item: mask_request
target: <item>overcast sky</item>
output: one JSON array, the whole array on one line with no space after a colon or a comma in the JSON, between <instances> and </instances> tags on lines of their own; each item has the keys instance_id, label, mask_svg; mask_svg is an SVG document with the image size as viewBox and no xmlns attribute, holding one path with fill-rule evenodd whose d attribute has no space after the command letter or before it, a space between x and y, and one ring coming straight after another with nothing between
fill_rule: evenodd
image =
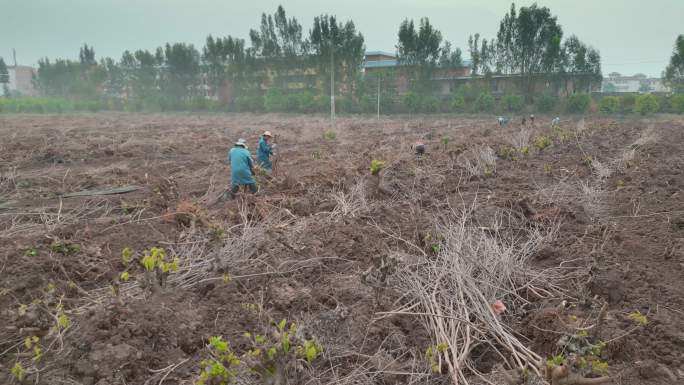
<instances>
[{"instance_id":1,"label":"overcast sky","mask_svg":"<svg viewBox=\"0 0 684 385\"><path fill-rule=\"evenodd\" d=\"M206 0L0 0L0 56L12 64L12 48L16 48L18 64L35 65L40 57L78 58L78 48L84 43L94 45L97 57L110 56L118 59L125 49L153 49L167 42L189 42L201 49L207 35L231 35L248 39L249 28L258 28L261 12L273 13L279 4L283 4L289 17L295 16L308 32L314 16L326 13L337 15L340 20L352 19L365 38L367 50L395 51L398 24L405 18L428 17L447 39L465 52L468 35L477 32L488 38L495 36L500 20L510 6L511 0ZM566 37L572 34L601 51L604 74L615 71L625 74L640 72L659 77L669 59L676 36L684 32L684 0L538 0L538 4L549 7L563 28ZM534 1L516 1L517 6L529 5Z\"/></svg>"}]
</instances>

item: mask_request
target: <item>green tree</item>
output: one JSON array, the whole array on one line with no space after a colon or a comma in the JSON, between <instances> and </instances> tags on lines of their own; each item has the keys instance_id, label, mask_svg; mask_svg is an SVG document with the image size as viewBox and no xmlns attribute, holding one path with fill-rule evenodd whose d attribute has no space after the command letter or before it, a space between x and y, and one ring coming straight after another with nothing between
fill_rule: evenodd
<instances>
[{"instance_id":1,"label":"green tree","mask_svg":"<svg viewBox=\"0 0 684 385\"><path fill-rule=\"evenodd\" d=\"M659 109L659 104L657 99L655 95L649 94L641 95L636 97L634 107L634 111L641 114L641 115L645 115L657 112Z\"/></svg>"},{"instance_id":2,"label":"green tree","mask_svg":"<svg viewBox=\"0 0 684 385\"><path fill-rule=\"evenodd\" d=\"M561 50L559 66L558 71L561 73L567 89L567 81L572 78L574 87L571 91L572 93L579 92L591 92L590 85L594 82L598 81L602 78L601 73L601 61L599 52L593 48L580 41L574 34L563 43Z\"/></svg>"},{"instance_id":3,"label":"green tree","mask_svg":"<svg viewBox=\"0 0 684 385\"><path fill-rule=\"evenodd\" d=\"M474 76L480 74L480 67L481 63L479 43L480 35L481 34L477 33L476 34L469 36L468 43L468 48L471 59L471 74Z\"/></svg>"},{"instance_id":4,"label":"green tree","mask_svg":"<svg viewBox=\"0 0 684 385\"><path fill-rule=\"evenodd\" d=\"M679 113L684 113L684 94L677 94L672 97L671 104L674 110Z\"/></svg>"},{"instance_id":5,"label":"green tree","mask_svg":"<svg viewBox=\"0 0 684 385\"><path fill-rule=\"evenodd\" d=\"M478 97L475 103L477 108L479 112L493 112L495 105L495 99L491 94L482 92Z\"/></svg>"},{"instance_id":6,"label":"green tree","mask_svg":"<svg viewBox=\"0 0 684 385\"><path fill-rule=\"evenodd\" d=\"M616 96L607 96L602 98L599 104L599 111L606 113L616 113L620 111L620 98Z\"/></svg>"},{"instance_id":7,"label":"green tree","mask_svg":"<svg viewBox=\"0 0 684 385\"><path fill-rule=\"evenodd\" d=\"M501 103L505 111L510 112L518 112L522 110L524 106L524 102L522 98L518 95L506 95L501 99Z\"/></svg>"},{"instance_id":8,"label":"green tree","mask_svg":"<svg viewBox=\"0 0 684 385\"><path fill-rule=\"evenodd\" d=\"M534 76L539 73L550 72L555 66L560 54L560 42L563 34L561 26L557 24L557 18L552 16L550 10L546 7L539 8L535 3L531 6L520 8L515 26L514 40L516 55L519 61L519 67L522 83L521 88L528 99L532 99L534 88Z\"/></svg>"},{"instance_id":9,"label":"green tree","mask_svg":"<svg viewBox=\"0 0 684 385\"><path fill-rule=\"evenodd\" d=\"M119 64L122 70L124 81L124 88L123 92L130 97L136 97L140 99L150 99L159 95L158 81L160 74L161 65L163 64L163 58L160 59L151 52L146 50L138 50L133 53L126 51L123 53Z\"/></svg>"},{"instance_id":10,"label":"green tree","mask_svg":"<svg viewBox=\"0 0 684 385\"><path fill-rule=\"evenodd\" d=\"M345 84L350 96L354 94L359 79L358 74L362 64L365 50L364 37L356 28L352 21L338 22L335 16L323 15L314 18L313 28L309 31L309 43L312 54L312 58L318 67L326 90L330 89L330 70L335 70L336 88ZM330 67L333 62L334 68Z\"/></svg>"},{"instance_id":11,"label":"green tree","mask_svg":"<svg viewBox=\"0 0 684 385\"><path fill-rule=\"evenodd\" d=\"M452 52L452 46L449 41L445 41L441 48L441 52L439 60L439 66L445 68L457 68L463 66L462 53L461 48L455 48Z\"/></svg>"},{"instance_id":12,"label":"green tree","mask_svg":"<svg viewBox=\"0 0 684 385\"><path fill-rule=\"evenodd\" d=\"M663 74L666 81L675 92L680 93L684 93L684 34L677 36L670 61Z\"/></svg>"},{"instance_id":13,"label":"green tree","mask_svg":"<svg viewBox=\"0 0 684 385\"><path fill-rule=\"evenodd\" d=\"M240 84L244 76L244 72L248 58L245 46L245 40L234 38L230 36L222 38L215 38L209 34L206 40L202 56L203 70L207 77L208 81L211 86L210 90L212 95L216 95L218 90L229 80L233 80L233 85L240 89Z\"/></svg>"},{"instance_id":14,"label":"green tree","mask_svg":"<svg viewBox=\"0 0 684 385\"><path fill-rule=\"evenodd\" d=\"M173 44L167 43L163 51L164 55L164 70L162 74L163 81L160 83L162 91L175 102L182 100L186 100L190 97L196 95L199 83L200 67L200 57L199 53L192 44L178 43Z\"/></svg>"},{"instance_id":15,"label":"green tree","mask_svg":"<svg viewBox=\"0 0 684 385\"><path fill-rule=\"evenodd\" d=\"M419 91L426 91L432 72L442 57L442 47L441 49L442 36L441 32L434 27L430 22L428 18L420 18L419 25L417 31L413 20L405 19L400 25L398 35L398 43L397 47L398 55L398 61L408 69L412 73Z\"/></svg>"},{"instance_id":16,"label":"green tree","mask_svg":"<svg viewBox=\"0 0 684 385\"><path fill-rule=\"evenodd\" d=\"M6 96L10 96L9 87L8 89L9 78L9 74L8 69L2 57L0 57L0 84L2 84L3 91L3 95Z\"/></svg>"},{"instance_id":17,"label":"green tree","mask_svg":"<svg viewBox=\"0 0 684 385\"><path fill-rule=\"evenodd\" d=\"M591 104L591 96L588 94L577 93L572 95L567 98L567 105L566 107L568 112L575 113L583 113L587 112Z\"/></svg>"}]
</instances>

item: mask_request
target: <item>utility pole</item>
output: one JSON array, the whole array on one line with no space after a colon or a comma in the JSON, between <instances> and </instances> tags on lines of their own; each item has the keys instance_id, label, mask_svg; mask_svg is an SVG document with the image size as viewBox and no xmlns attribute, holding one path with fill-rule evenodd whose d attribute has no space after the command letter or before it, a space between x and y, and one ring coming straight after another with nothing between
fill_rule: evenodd
<instances>
[{"instance_id":1,"label":"utility pole","mask_svg":"<svg viewBox=\"0 0 684 385\"><path fill-rule=\"evenodd\" d=\"M381 78L382 77L378 76L377 96L377 120L380 120L380 100L381 82Z\"/></svg>"},{"instance_id":2,"label":"utility pole","mask_svg":"<svg viewBox=\"0 0 684 385\"><path fill-rule=\"evenodd\" d=\"M333 51L334 47L331 38L330 47L330 61L331 83L331 88L330 92L331 96L331 122L333 129L335 126L335 88L334 81L335 83L334 74L335 70L334 69L334 55Z\"/></svg>"},{"instance_id":3,"label":"utility pole","mask_svg":"<svg viewBox=\"0 0 684 385\"><path fill-rule=\"evenodd\" d=\"M14 67L17 67L16 53L16 49L13 48L13 55Z\"/></svg>"}]
</instances>

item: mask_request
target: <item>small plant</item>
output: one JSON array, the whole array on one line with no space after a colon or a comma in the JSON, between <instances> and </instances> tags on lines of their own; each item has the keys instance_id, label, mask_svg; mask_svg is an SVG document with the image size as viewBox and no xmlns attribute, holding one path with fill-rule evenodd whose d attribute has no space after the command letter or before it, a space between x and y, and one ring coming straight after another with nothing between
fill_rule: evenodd
<instances>
[{"instance_id":1,"label":"small plant","mask_svg":"<svg viewBox=\"0 0 684 385\"><path fill-rule=\"evenodd\" d=\"M558 366L564 365L563 364L565 360L565 357L561 354L562 355L557 355L551 358L546 360L546 366L548 369L552 369Z\"/></svg>"},{"instance_id":2,"label":"small plant","mask_svg":"<svg viewBox=\"0 0 684 385\"><path fill-rule=\"evenodd\" d=\"M608 374L608 371L609 367L608 363L604 361L597 360L592 362L591 363L592 372L595 374L604 376Z\"/></svg>"},{"instance_id":3,"label":"small plant","mask_svg":"<svg viewBox=\"0 0 684 385\"><path fill-rule=\"evenodd\" d=\"M310 364L322 351L322 347L314 340L305 340L303 345L297 347L297 355L303 358Z\"/></svg>"},{"instance_id":4,"label":"small plant","mask_svg":"<svg viewBox=\"0 0 684 385\"><path fill-rule=\"evenodd\" d=\"M71 325L71 322L67 315L65 314L63 309L63 305L59 304L58 306L57 304L57 324L56 326L58 331L66 329Z\"/></svg>"},{"instance_id":5,"label":"small plant","mask_svg":"<svg viewBox=\"0 0 684 385\"><path fill-rule=\"evenodd\" d=\"M331 130L329 130L324 133L324 139L331 141L336 139L336 132Z\"/></svg>"},{"instance_id":6,"label":"small plant","mask_svg":"<svg viewBox=\"0 0 684 385\"><path fill-rule=\"evenodd\" d=\"M541 151L548 147L552 145L552 141L551 140L548 136L542 135L538 137L537 137L534 142L534 146L539 150Z\"/></svg>"},{"instance_id":7,"label":"small plant","mask_svg":"<svg viewBox=\"0 0 684 385\"><path fill-rule=\"evenodd\" d=\"M54 241L50 246L51 252L61 254L65 256L68 255L72 255L78 253L80 250L80 246L76 244L70 242L64 241Z\"/></svg>"},{"instance_id":8,"label":"small plant","mask_svg":"<svg viewBox=\"0 0 684 385\"><path fill-rule=\"evenodd\" d=\"M12 374L15 378L16 379L21 382L25 378L26 372L22 365L18 362L17 361L13 367L12 366L11 372Z\"/></svg>"},{"instance_id":9,"label":"small plant","mask_svg":"<svg viewBox=\"0 0 684 385\"><path fill-rule=\"evenodd\" d=\"M298 360L303 360L310 364L324 351L315 339L305 339L298 337L296 324L284 319L271 325L272 330L264 334L246 332L242 334L247 341L247 351L240 356L231 350L229 342L218 336L210 337L208 346L212 357L199 363L202 369L199 380L197 385L226 385L232 382L238 372L245 369L260 376L267 383L279 383L288 372L296 368Z\"/></svg>"},{"instance_id":10,"label":"small plant","mask_svg":"<svg viewBox=\"0 0 684 385\"><path fill-rule=\"evenodd\" d=\"M174 257L171 261L167 260L166 251L162 248L153 247L145 254L141 260L141 263L145 269L145 281L143 286L148 287L155 291L166 286L166 281L169 274L174 273L178 271L180 261L178 257Z\"/></svg>"},{"instance_id":11,"label":"small plant","mask_svg":"<svg viewBox=\"0 0 684 385\"><path fill-rule=\"evenodd\" d=\"M624 180L621 179L616 182L616 186L619 188L621 188L625 186L625 184Z\"/></svg>"},{"instance_id":12,"label":"small plant","mask_svg":"<svg viewBox=\"0 0 684 385\"><path fill-rule=\"evenodd\" d=\"M39 344L40 338L37 336L33 336L31 337L27 337L24 341L24 346L27 350L31 350L33 353L33 361L37 363L42 359L43 355L43 351Z\"/></svg>"},{"instance_id":13,"label":"small plant","mask_svg":"<svg viewBox=\"0 0 684 385\"><path fill-rule=\"evenodd\" d=\"M228 385L237 375L236 367L240 365L241 361L231 349L229 343L219 336L213 336L209 338L209 347L212 357L211 359L201 361L200 366L202 370L197 385Z\"/></svg>"},{"instance_id":14,"label":"small plant","mask_svg":"<svg viewBox=\"0 0 684 385\"><path fill-rule=\"evenodd\" d=\"M545 164L544 166L544 170L545 174L550 175L552 174L552 166L549 164Z\"/></svg>"},{"instance_id":15,"label":"small plant","mask_svg":"<svg viewBox=\"0 0 684 385\"><path fill-rule=\"evenodd\" d=\"M37 252L35 248L33 248L26 250L24 253L25 256L29 257L33 257L37 256Z\"/></svg>"},{"instance_id":16,"label":"small plant","mask_svg":"<svg viewBox=\"0 0 684 385\"><path fill-rule=\"evenodd\" d=\"M370 169L371 175L378 175L378 174L382 169L385 163L385 162L376 159L372 159Z\"/></svg>"},{"instance_id":17,"label":"small plant","mask_svg":"<svg viewBox=\"0 0 684 385\"><path fill-rule=\"evenodd\" d=\"M497 154L500 158L505 159L512 159L514 158L516 153L516 149L512 147L503 145L505 146L503 146L499 147Z\"/></svg>"},{"instance_id":18,"label":"small plant","mask_svg":"<svg viewBox=\"0 0 684 385\"><path fill-rule=\"evenodd\" d=\"M641 326L644 326L648 324L648 320L646 316L642 314L639 310L636 310L630 313L629 312L628 318L636 323Z\"/></svg>"},{"instance_id":19,"label":"small plant","mask_svg":"<svg viewBox=\"0 0 684 385\"><path fill-rule=\"evenodd\" d=\"M316 160L320 160L321 159L321 155L320 151L315 150L317 151L312 152L312 159Z\"/></svg>"},{"instance_id":20,"label":"small plant","mask_svg":"<svg viewBox=\"0 0 684 385\"><path fill-rule=\"evenodd\" d=\"M449 137L443 137L441 141L442 144L444 148L444 151L446 151L449 143L450 139Z\"/></svg>"},{"instance_id":21,"label":"small plant","mask_svg":"<svg viewBox=\"0 0 684 385\"><path fill-rule=\"evenodd\" d=\"M440 356L446 354L448 351L448 344L444 342L434 347L430 345L426 350L425 356L428 363L432 372L437 373L441 372Z\"/></svg>"},{"instance_id":22,"label":"small plant","mask_svg":"<svg viewBox=\"0 0 684 385\"><path fill-rule=\"evenodd\" d=\"M132 254L132 250L128 247L125 247L122 251L121 253L122 263L125 266L129 264L131 259Z\"/></svg>"},{"instance_id":23,"label":"small plant","mask_svg":"<svg viewBox=\"0 0 684 385\"><path fill-rule=\"evenodd\" d=\"M119 277L120 281L125 282L127 282L128 281L130 277L128 272L124 271L125 272L120 273Z\"/></svg>"},{"instance_id":24,"label":"small plant","mask_svg":"<svg viewBox=\"0 0 684 385\"><path fill-rule=\"evenodd\" d=\"M243 310L247 312L258 313L259 311L259 307L257 304L251 303L242 303L240 306L242 310Z\"/></svg>"}]
</instances>

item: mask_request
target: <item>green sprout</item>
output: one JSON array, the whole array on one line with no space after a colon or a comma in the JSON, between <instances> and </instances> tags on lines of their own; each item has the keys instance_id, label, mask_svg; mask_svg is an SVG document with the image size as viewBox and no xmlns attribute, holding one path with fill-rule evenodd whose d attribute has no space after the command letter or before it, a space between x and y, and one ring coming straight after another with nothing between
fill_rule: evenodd
<instances>
[{"instance_id":1,"label":"green sprout","mask_svg":"<svg viewBox=\"0 0 684 385\"><path fill-rule=\"evenodd\" d=\"M19 362L16 362L14 366L12 367L11 372L14 377L19 381L23 381L24 378L26 373L25 369L22 366Z\"/></svg>"},{"instance_id":2,"label":"green sprout","mask_svg":"<svg viewBox=\"0 0 684 385\"><path fill-rule=\"evenodd\" d=\"M130 261L132 253L131 249L129 247L125 247L121 252L122 262L125 267Z\"/></svg>"},{"instance_id":3,"label":"green sprout","mask_svg":"<svg viewBox=\"0 0 684 385\"><path fill-rule=\"evenodd\" d=\"M70 319L68 317L64 312L63 307L62 305L58 305L57 310L57 324L59 329L65 329L69 327L71 323Z\"/></svg>"},{"instance_id":4,"label":"green sprout","mask_svg":"<svg viewBox=\"0 0 684 385\"><path fill-rule=\"evenodd\" d=\"M127 282L129 279L129 273L125 271L121 273L119 277L122 282Z\"/></svg>"},{"instance_id":5,"label":"green sprout","mask_svg":"<svg viewBox=\"0 0 684 385\"><path fill-rule=\"evenodd\" d=\"M39 363L43 356L43 351L39 344L40 338L37 336L33 336L31 337L27 337L24 341L24 347L28 350L33 350L33 360Z\"/></svg>"},{"instance_id":6,"label":"green sprout","mask_svg":"<svg viewBox=\"0 0 684 385\"><path fill-rule=\"evenodd\" d=\"M376 159L372 159L370 169L371 175L378 175L378 174L382 169L385 163L385 162Z\"/></svg>"},{"instance_id":7,"label":"green sprout","mask_svg":"<svg viewBox=\"0 0 684 385\"><path fill-rule=\"evenodd\" d=\"M297 347L297 351L298 355L306 360L310 364L322 351L322 347L314 340L305 340L303 345Z\"/></svg>"},{"instance_id":8,"label":"green sprout","mask_svg":"<svg viewBox=\"0 0 684 385\"><path fill-rule=\"evenodd\" d=\"M594 374L601 375L607 375L608 373L609 366L607 362L598 360L600 361L594 361L591 363L592 371Z\"/></svg>"},{"instance_id":9,"label":"green sprout","mask_svg":"<svg viewBox=\"0 0 684 385\"><path fill-rule=\"evenodd\" d=\"M52 252L64 255L72 255L78 253L80 250L80 246L69 242L61 241L56 241L51 244L50 248Z\"/></svg>"},{"instance_id":10,"label":"green sprout","mask_svg":"<svg viewBox=\"0 0 684 385\"><path fill-rule=\"evenodd\" d=\"M557 355L546 361L546 366L548 369L552 369L558 366L562 365L565 359L563 355Z\"/></svg>"},{"instance_id":11,"label":"green sprout","mask_svg":"<svg viewBox=\"0 0 684 385\"><path fill-rule=\"evenodd\" d=\"M227 341L223 340L224 339L220 336L213 336L209 338L209 345L216 350L221 353L225 353L228 349L229 345Z\"/></svg>"},{"instance_id":12,"label":"green sprout","mask_svg":"<svg viewBox=\"0 0 684 385\"><path fill-rule=\"evenodd\" d=\"M329 130L324 133L324 138L327 140L335 140L336 138L336 132L331 130Z\"/></svg>"},{"instance_id":13,"label":"green sprout","mask_svg":"<svg viewBox=\"0 0 684 385\"><path fill-rule=\"evenodd\" d=\"M534 142L534 146L541 151L548 147L552 145L552 143L551 139L547 136L542 135L542 136L537 137Z\"/></svg>"},{"instance_id":14,"label":"green sprout","mask_svg":"<svg viewBox=\"0 0 684 385\"><path fill-rule=\"evenodd\" d=\"M644 326L648 324L648 320L646 316L642 314L639 310L632 311L634 312L629 313L628 318L638 324L642 326Z\"/></svg>"}]
</instances>

